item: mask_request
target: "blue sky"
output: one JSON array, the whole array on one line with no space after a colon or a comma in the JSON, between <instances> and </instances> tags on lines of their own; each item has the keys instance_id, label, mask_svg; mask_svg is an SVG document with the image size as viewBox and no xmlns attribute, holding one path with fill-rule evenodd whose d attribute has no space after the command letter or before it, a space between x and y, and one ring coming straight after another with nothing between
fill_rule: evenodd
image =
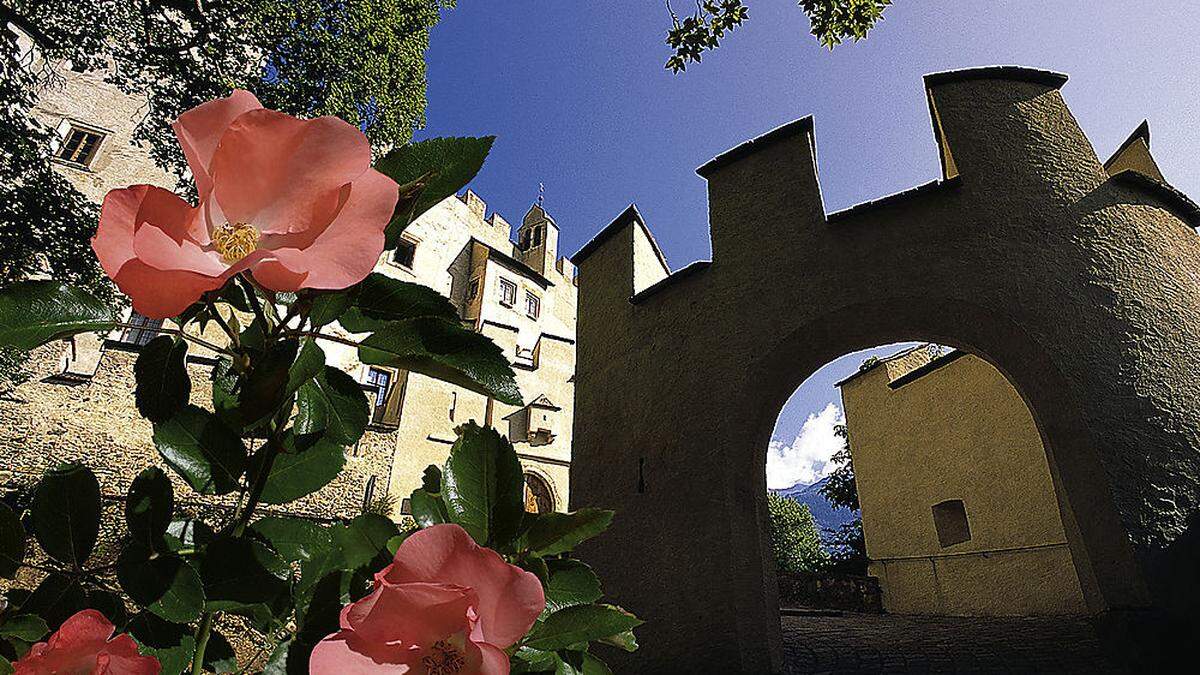
<instances>
[{"instance_id":1,"label":"blue sky","mask_svg":"<svg viewBox=\"0 0 1200 675\"><path fill-rule=\"evenodd\" d=\"M536 196L539 182L546 184L546 205L562 227L562 250L571 254L630 203L637 202L674 269L709 256L705 185L693 169L717 154L778 125L812 113L815 117L819 169L827 211L837 210L935 178L939 170L920 78L924 73L990 64L1021 64L1069 73L1063 94L1103 160L1144 119L1149 119L1154 152L1168 180L1186 192L1200 195L1200 164L1191 159L1200 142L1200 51L1194 46L1200 20L1187 4L1148 0L1034 1L897 0L867 40L827 51L809 37L807 20L791 0L747 0L751 19L684 75L671 75L661 66L669 54L662 40L670 21L661 1L593 2L562 0L460 0L431 35L428 127L417 137L497 134L495 150L472 187L507 218L517 220ZM784 409L775 436L786 445L802 432L808 419L838 399L830 384L855 368L866 354L836 361L810 379ZM693 5L687 0L675 1L681 12Z\"/></svg>"}]
</instances>

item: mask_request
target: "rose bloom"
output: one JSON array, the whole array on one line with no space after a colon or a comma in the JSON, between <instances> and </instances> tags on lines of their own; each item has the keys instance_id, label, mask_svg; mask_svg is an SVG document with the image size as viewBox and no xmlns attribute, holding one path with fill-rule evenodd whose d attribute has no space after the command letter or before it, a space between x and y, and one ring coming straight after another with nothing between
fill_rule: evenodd
<instances>
[{"instance_id":1,"label":"rose bloom","mask_svg":"<svg viewBox=\"0 0 1200 675\"><path fill-rule=\"evenodd\" d=\"M319 642L310 658L310 675L366 675L380 673L422 675L504 675L509 673L509 659L503 650L523 638L545 606L544 592L538 577L504 561L494 550L478 546L459 525L441 524L414 533L401 544L391 564L375 575L375 591L341 610L340 631Z\"/></svg>"},{"instance_id":2,"label":"rose bloom","mask_svg":"<svg viewBox=\"0 0 1200 675\"><path fill-rule=\"evenodd\" d=\"M208 291L220 288L234 275L247 271L261 287L279 292L306 289L344 289L362 280L373 268L384 248L384 232L398 200L398 185L371 167L371 148L361 130L333 116L304 120L263 108L253 94L236 89L231 96L206 103L182 114L173 127L194 178L199 198L195 207L165 189L143 184L108 192L102 205L99 228L91 243L104 271L132 301L135 311L158 320L178 315Z\"/></svg>"},{"instance_id":3,"label":"rose bloom","mask_svg":"<svg viewBox=\"0 0 1200 675\"><path fill-rule=\"evenodd\" d=\"M67 619L48 641L34 644L26 656L14 663L14 675L157 675L162 668L155 657L140 655L135 641L125 633L110 639L116 627L98 610L88 609L79 612Z\"/></svg>"}]
</instances>

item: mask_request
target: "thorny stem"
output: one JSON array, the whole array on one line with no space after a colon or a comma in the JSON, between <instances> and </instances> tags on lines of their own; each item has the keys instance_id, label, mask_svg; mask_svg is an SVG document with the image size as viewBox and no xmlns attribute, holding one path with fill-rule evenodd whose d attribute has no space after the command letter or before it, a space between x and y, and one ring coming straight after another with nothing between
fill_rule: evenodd
<instances>
[{"instance_id":1,"label":"thorny stem","mask_svg":"<svg viewBox=\"0 0 1200 675\"><path fill-rule=\"evenodd\" d=\"M229 337L236 350L240 348L240 339L238 335L221 315L216 305L210 300L206 300L207 305L214 316L214 319Z\"/></svg>"},{"instance_id":2,"label":"thorny stem","mask_svg":"<svg viewBox=\"0 0 1200 675\"><path fill-rule=\"evenodd\" d=\"M270 325L267 320L261 304L258 297L257 290L253 284L243 275L238 275L236 278L243 286L246 292L253 311L256 316L262 323L264 330Z\"/></svg>"},{"instance_id":3,"label":"thorny stem","mask_svg":"<svg viewBox=\"0 0 1200 675\"><path fill-rule=\"evenodd\" d=\"M323 339L342 344L358 348L360 343L351 339L319 332L319 331L294 330L287 334L294 337L310 337L318 339Z\"/></svg>"}]
</instances>

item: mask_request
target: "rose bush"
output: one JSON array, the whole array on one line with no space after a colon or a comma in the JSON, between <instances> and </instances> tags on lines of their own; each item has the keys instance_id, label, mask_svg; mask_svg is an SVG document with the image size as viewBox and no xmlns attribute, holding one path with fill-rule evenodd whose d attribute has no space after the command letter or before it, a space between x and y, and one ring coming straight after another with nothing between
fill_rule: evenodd
<instances>
[{"instance_id":1,"label":"rose bush","mask_svg":"<svg viewBox=\"0 0 1200 675\"><path fill-rule=\"evenodd\" d=\"M89 609L73 614L47 641L34 644L25 656L13 664L16 675L158 675L161 666L156 658L139 655L137 644L125 633L112 638L115 627L100 611Z\"/></svg>"},{"instance_id":2,"label":"rose bush","mask_svg":"<svg viewBox=\"0 0 1200 675\"><path fill-rule=\"evenodd\" d=\"M623 610L603 603L600 581L570 549L607 528L613 513L593 508L571 513L525 514L521 464L510 442L493 429L471 423L461 427L444 466L430 466L410 500L420 532L404 532L390 519L371 513L329 524L260 512L263 504L284 505L321 489L335 479L371 421L367 398L359 382L326 361L323 344L355 349L358 362L426 374L509 405L523 404L511 365L499 346L463 326L458 309L436 291L371 271L412 219L465 186L482 165L493 139L435 139L397 148L371 165L369 148L358 129L336 119L300 120L263 108L245 91L181 115L174 127L197 184L196 207L163 189L142 185L113 191L106 197L93 246L105 270L143 315L170 319L141 350L134 367L136 408L152 425L154 446L194 507L219 494L232 508L210 508L202 519L177 508L174 482L156 465L143 470L128 487L122 523L102 526L101 488L93 471L77 463L48 470L30 494L14 493L0 503L0 577L13 579L22 568L34 569L41 579L34 588L10 588L0 606L0 675L21 668L90 668L139 674L155 659L165 675L259 669L272 673L406 672L431 674L529 672L606 673L592 646L637 649L631 630L641 622ZM94 296L54 280L38 280L0 288L0 346L29 350L79 333L137 327ZM261 656L240 664L220 626L231 615L258 636ZM193 347L215 362L206 406L195 405L187 359ZM100 531L121 531L115 563L96 552ZM215 341L204 330L214 324L224 337Z\"/></svg>"}]
</instances>

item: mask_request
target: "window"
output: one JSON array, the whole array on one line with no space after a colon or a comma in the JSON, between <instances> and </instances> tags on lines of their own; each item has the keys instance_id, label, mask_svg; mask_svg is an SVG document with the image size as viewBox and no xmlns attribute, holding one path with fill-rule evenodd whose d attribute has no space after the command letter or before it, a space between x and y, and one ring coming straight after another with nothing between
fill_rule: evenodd
<instances>
[{"instance_id":1,"label":"window","mask_svg":"<svg viewBox=\"0 0 1200 675\"><path fill-rule=\"evenodd\" d=\"M540 316L540 299L534 293L527 291L526 296L526 312L529 317L536 319Z\"/></svg>"},{"instance_id":2,"label":"window","mask_svg":"<svg viewBox=\"0 0 1200 675\"><path fill-rule=\"evenodd\" d=\"M367 383L373 385L375 390L372 402L372 412L371 421L375 424L383 423L387 412L389 397L391 390L393 375L391 371L370 367L367 372L366 379Z\"/></svg>"},{"instance_id":3,"label":"window","mask_svg":"<svg viewBox=\"0 0 1200 675\"><path fill-rule=\"evenodd\" d=\"M470 282L468 290L467 301L473 300L479 296L482 283L482 277L475 277Z\"/></svg>"},{"instance_id":4,"label":"window","mask_svg":"<svg viewBox=\"0 0 1200 675\"><path fill-rule=\"evenodd\" d=\"M128 320L130 326L126 328L121 337L122 342L139 347L147 344L156 337L163 323L162 319L151 319L133 311Z\"/></svg>"},{"instance_id":5,"label":"window","mask_svg":"<svg viewBox=\"0 0 1200 675\"><path fill-rule=\"evenodd\" d=\"M962 500L949 500L933 505L932 510L934 523L940 546L944 548L971 540L971 535L964 504Z\"/></svg>"},{"instance_id":6,"label":"window","mask_svg":"<svg viewBox=\"0 0 1200 675\"><path fill-rule=\"evenodd\" d=\"M517 285L508 279L501 278L499 282L501 298L500 303L506 307L510 307L514 306L517 298Z\"/></svg>"},{"instance_id":7,"label":"window","mask_svg":"<svg viewBox=\"0 0 1200 675\"><path fill-rule=\"evenodd\" d=\"M402 238L393 254L393 262L400 266L411 270L414 266L417 243L408 239Z\"/></svg>"},{"instance_id":8,"label":"window","mask_svg":"<svg viewBox=\"0 0 1200 675\"><path fill-rule=\"evenodd\" d=\"M89 166L94 158L98 147L103 137L101 133L81 128L71 125L63 141L55 154L58 159L85 166Z\"/></svg>"}]
</instances>

